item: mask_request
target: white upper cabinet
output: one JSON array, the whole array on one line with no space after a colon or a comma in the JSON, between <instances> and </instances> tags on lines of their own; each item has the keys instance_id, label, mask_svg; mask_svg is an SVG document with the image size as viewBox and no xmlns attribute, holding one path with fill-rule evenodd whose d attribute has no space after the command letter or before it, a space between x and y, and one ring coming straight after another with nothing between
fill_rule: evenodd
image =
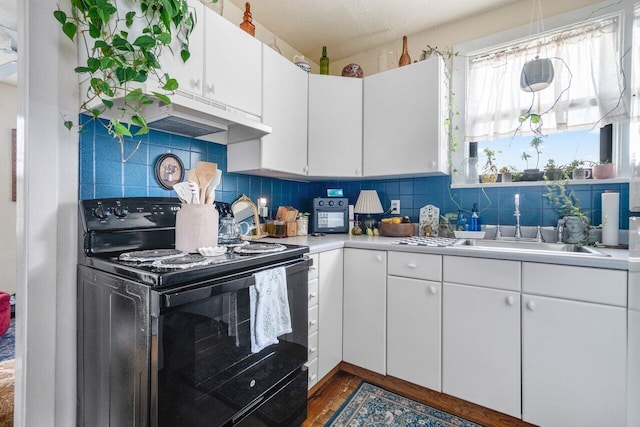
<instances>
[{"instance_id":1,"label":"white upper cabinet","mask_svg":"<svg viewBox=\"0 0 640 427\"><path fill-rule=\"evenodd\" d=\"M438 56L434 56L426 60L364 78L363 173L364 177L404 176L424 174L447 173L447 137L445 125L446 118L444 72L444 61Z\"/></svg>"},{"instance_id":2,"label":"white upper cabinet","mask_svg":"<svg viewBox=\"0 0 640 427\"><path fill-rule=\"evenodd\" d=\"M263 46L263 110L262 119L272 127L272 133L257 140L228 145L228 171L274 176L307 175L307 126L308 74L269 47Z\"/></svg>"},{"instance_id":3,"label":"white upper cabinet","mask_svg":"<svg viewBox=\"0 0 640 427\"><path fill-rule=\"evenodd\" d=\"M317 177L357 177L362 176L362 121L363 99L362 94L363 86L362 79L320 75L309 75L309 96L308 151L309 175Z\"/></svg>"},{"instance_id":4,"label":"white upper cabinet","mask_svg":"<svg viewBox=\"0 0 640 427\"><path fill-rule=\"evenodd\" d=\"M189 1L189 5L195 12L197 21L194 30L189 39L190 59L184 64L180 58L180 42L175 38L172 46L175 56L167 52L162 58L163 69L179 81L179 94L197 100L201 97L203 102L214 101L236 110L258 116L262 114L261 67L261 43L198 1Z\"/></svg>"}]
</instances>

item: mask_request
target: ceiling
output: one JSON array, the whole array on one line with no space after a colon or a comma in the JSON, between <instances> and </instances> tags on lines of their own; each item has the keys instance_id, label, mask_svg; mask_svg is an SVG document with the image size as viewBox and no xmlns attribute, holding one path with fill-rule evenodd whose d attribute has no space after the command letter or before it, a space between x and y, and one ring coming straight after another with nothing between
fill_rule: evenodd
<instances>
[{"instance_id":1,"label":"ceiling","mask_svg":"<svg viewBox=\"0 0 640 427\"><path fill-rule=\"evenodd\" d=\"M307 57L316 57L322 46L326 45L332 60L339 60L393 41L401 39L403 35L412 35L442 24L484 12L519 0L516 0L365 0L254 0L250 6L254 19ZM0 25L13 29L17 29L17 0L0 0ZM13 55L0 52L0 65L14 59ZM245 0L228 0L243 11ZM18 76L14 75L0 82L15 84Z\"/></svg>"},{"instance_id":2,"label":"ceiling","mask_svg":"<svg viewBox=\"0 0 640 427\"><path fill-rule=\"evenodd\" d=\"M251 4L251 11L254 19L305 56L312 58L318 57L323 45L327 46L329 57L333 60L339 60L393 41L401 40L403 35L411 35L445 23L488 11L507 4L514 3L519 0L303 0L253 0ZM243 11L246 0L228 0Z\"/></svg>"}]
</instances>

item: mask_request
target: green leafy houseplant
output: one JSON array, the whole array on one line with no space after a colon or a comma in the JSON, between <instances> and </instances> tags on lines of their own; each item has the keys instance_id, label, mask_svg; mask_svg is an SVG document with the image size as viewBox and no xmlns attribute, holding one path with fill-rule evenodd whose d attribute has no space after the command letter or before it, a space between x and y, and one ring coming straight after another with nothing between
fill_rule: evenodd
<instances>
[{"instance_id":1,"label":"green leafy houseplant","mask_svg":"<svg viewBox=\"0 0 640 427\"><path fill-rule=\"evenodd\" d=\"M486 161L484 165L483 165L481 178L483 183L492 183L497 181L498 170L496 164L495 152L487 147L485 147L483 151L486 157Z\"/></svg>"},{"instance_id":2,"label":"green leafy houseplant","mask_svg":"<svg viewBox=\"0 0 640 427\"><path fill-rule=\"evenodd\" d=\"M188 39L195 25L195 17L185 0L71 0L70 16L59 8L52 14L60 24L65 35L73 41L77 38L80 49L86 49L86 62L75 68L75 72L83 76L88 75L88 86L85 100L81 106L81 112L88 114L93 119L98 119L107 109L115 113L105 126L110 134L123 146L123 138L145 134L149 131L142 107L159 101L171 103L167 94L178 89L178 81L161 71L160 57L164 48L169 48L175 36L180 42L180 57L185 62L190 56ZM167 93L145 93L139 86L153 76ZM72 120L66 120L64 124L69 130L74 126ZM117 104L113 98L118 98L123 101Z\"/></svg>"}]
</instances>

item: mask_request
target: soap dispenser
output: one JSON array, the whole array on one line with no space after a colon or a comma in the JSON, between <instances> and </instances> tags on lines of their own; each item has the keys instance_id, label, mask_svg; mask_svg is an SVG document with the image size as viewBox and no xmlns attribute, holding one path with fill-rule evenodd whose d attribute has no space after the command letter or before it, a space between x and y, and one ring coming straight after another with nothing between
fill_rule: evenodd
<instances>
[{"instance_id":1,"label":"soap dispenser","mask_svg":"<svg viewBox=\"0 0 640 427\"><path fill-rule=\"evenodd\" d=\"M471 231L481 231L481 221L479 216L478 213L477 203L474 203L472 210L472 214L470 219L469 220L468 230Z\"/></svg>"}]
</instances>

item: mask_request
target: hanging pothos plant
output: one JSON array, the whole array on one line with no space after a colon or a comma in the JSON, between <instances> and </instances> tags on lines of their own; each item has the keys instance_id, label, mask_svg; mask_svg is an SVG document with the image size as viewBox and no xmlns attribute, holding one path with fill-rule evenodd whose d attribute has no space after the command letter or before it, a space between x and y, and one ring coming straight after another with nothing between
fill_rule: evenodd
<instances>
[{"instance_id":1,"label":"hanging pothos plant","mask_svg":"<svg viewBox=\"0 0 640 427\"><path fill-rule=\"evenodd\" d=\"M162 72L160 58L164 48L170 49L174 38L180 41L180 58L186 62L190 56L189 37L195 25L195 16L185 0L107 0L71 0L70 16L59 8L52 14L61 25L63 33L73 41L77 40L80 49L86 49L86 62L75 68L75 72L83 76L88 75L88 87L80 110L96 120L108 109L112 118L105 125L109 133L120 142L123 163L127 160L124 156L124 138L146 134L149 130L142 108L159 100L168 104L172 102L167 95L178 88L177 80ZM157 80L165 93L143 91L140 84L145 82L151 77ZM70 130L74 125L71 120L65 120L64 125ZM114 98L118 98L120 102L114 102ZM140 128L132 130L132 125Z\"/></svg>"}]
</instances>

